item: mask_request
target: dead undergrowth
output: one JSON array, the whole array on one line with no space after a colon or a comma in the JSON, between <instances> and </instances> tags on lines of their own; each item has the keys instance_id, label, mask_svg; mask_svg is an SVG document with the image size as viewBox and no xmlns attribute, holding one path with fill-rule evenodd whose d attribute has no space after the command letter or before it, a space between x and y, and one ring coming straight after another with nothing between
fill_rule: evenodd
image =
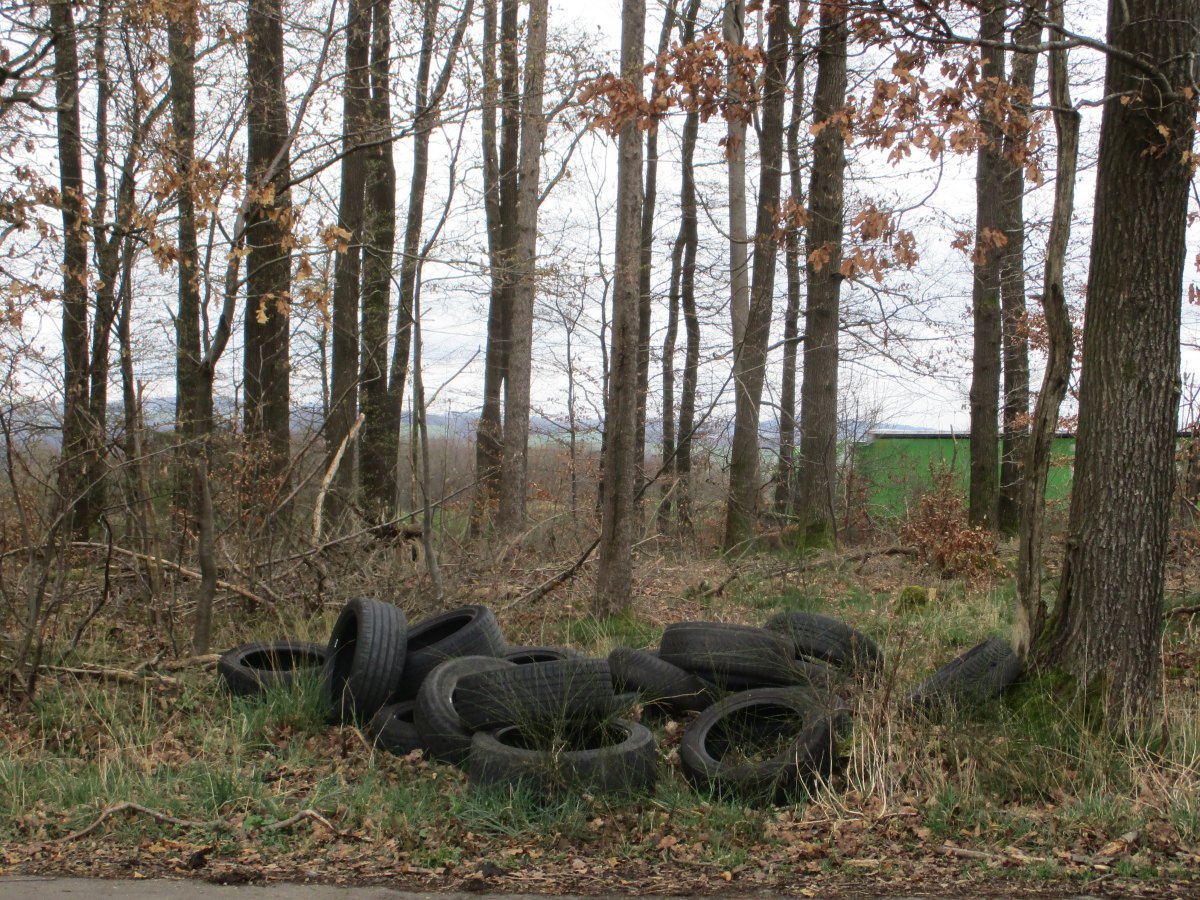
<instances>
[{"instance_id":1,"label":"dead undergrowth","mask_svg":"<svg viewBox=\"0 0 1200 900\"><path fill-rule=\"evenodd\" d=\"M67 581L71 589L47 635L48 657L33 701L9 694L0 733L0 871L125 875L185 875L221 880L313 879L336 882L385 882L421 888L536 892L647 893L764 889L823 893L897 890L958 891L980 883L1012 893L1196 893L1200 858L1200 691L1196 618L1172 616L1165 640L1168 739L1152 750L1091 731L1053 686L1034 682L975 715L934 723L900 716L895 700L929 671L987 635L1007 631L1013 592L1003 553L994 573L968 581L942 578L910 556L880 548L814 556L763 554L723 559L704 533L686 547L658 540L641 548L633 614L597 619L589 615L590 568L533 603L521 598L578 558L589 534L562 525L487 548L447 548L442 563L452 603L486 603L497 611L511 643L569 644L599 655L618 644L652 646L666 623L690 619L759 623L778 609L808 609L840 616L875 636L886 654L885 676L877 686L846 688L857 717L841 771L802 806L757 810L696 795L677 771L678 725L659 726L662 779L655 797L620 806L586 796L556 800L469 791L459 770L378 752L362 732L325 726L312 687L257 702L228 697L217 685L210 658L188 658L181 636L188 612L188 577L174 573L169 618L147 613L135 564L109 573L108 596L72 652L64 653L76 622L96 605L100 550L82 550ZM414 620L436 606L402 549L368 537L274 566L269 580L247 561L230 561L225 574L245 591L222 593L220 645L284 636L323 640L341 602L362 592L398 602Z\"/></svg>"}]
</instances>

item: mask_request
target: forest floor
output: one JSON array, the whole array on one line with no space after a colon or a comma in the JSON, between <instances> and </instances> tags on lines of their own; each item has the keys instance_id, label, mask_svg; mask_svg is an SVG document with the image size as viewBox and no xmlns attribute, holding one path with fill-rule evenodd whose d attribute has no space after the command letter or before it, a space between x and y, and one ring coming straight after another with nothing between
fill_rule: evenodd
<instances>
[{"instance_id":1,"label":"forest floor","mask_svg":"<svg viewBox=\"0 0 1200 900\"><path fill-rule=\"evenodd\" d=\"M1047 684L1033 679L988 708L937 723L900 715L894 699L929 672L992 633L1008 633L1014 588L1008 563L974 580L939 578L912 557L856 552L807 558L763 553L738 561L661 551L639 559L636 613L598 620L587 613L587 575L534 602L523 600L542 572L505 586L505 576L453 573L454 601L492 604L512 643L568 644L601 656L614 645L653 646L666 623L692 619L759 623L778 609L808 609L840 616L875 637L886 654L886 673L876 686L854 688L847 698L856 715L843 770L802 805L760 809L699 796L678 772L679 723L658 726L662 771L655 796L623 804L582 795L549 802L520 794L472 791L457 768L382 753L361 731L324 725L314 685L252 701L220 690L209 658L182 665L166 662L161 628L134 603L115 604L98 614L75 652L44 673L33 703L9 698L0 713L0 875L54 874L113 878L187 877L217 882L313 881L424 890L554 894L780 892L810 896L928 895L933 896L1200 896L1200 616L1170 616L1164 643L1166 703L1163 737L1152 748L1095 729ZM266 617L223 606L220 619L256 624L224 627L221 644L286 636L324 641L340 602L331 599ZM1194 573L1173 569L1170 606L1196 603Z\"/></svg>"}]
</instances>

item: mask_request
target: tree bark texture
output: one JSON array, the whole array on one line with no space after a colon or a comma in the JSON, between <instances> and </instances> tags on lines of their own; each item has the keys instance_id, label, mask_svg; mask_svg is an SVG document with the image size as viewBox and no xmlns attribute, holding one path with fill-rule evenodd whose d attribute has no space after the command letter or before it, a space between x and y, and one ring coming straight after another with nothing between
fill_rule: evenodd
<instances>
[{"instance_id":1,"label":"tree bark texture","mask_svg":"<svg viewBox=\"0 0 1200 900\"><path fill-rule=\"evenodd\" d=\"M504 397L504 445L501 468L498 526L511 533L525 528L526 508L533 319L537 285L536 267L540 161L545 131L543 104L548 18L548 0L532 0L529 13L524 81L522 88L520 154L516 206L516 236L512 254L514 279Z\"/></svg>"},{"instance_id":2,"label":"tree bark texture","mask_svg":"<svg viewBox=\"0 0 1200 900\"><path fill-rule=\"evenodd\" d=\"M650 337L653 307L651 285L655 212L657 194L658 132L656 127L651 127L646 134L645 163L645 181L641 213L638 321L638 365L637 406L634 455L636 459L638 490L645 479L645 461L647 406L650 364ZM661 70L657 65L657 60L666 53L675 19L676 0L669 0L664 13L656 57L656 74ZM656 76L651 93L651 103L661 94Z\"/></svg>"},{"instance_id":3,"label":"tree bark texture","mask_svg":"<svg viewBox=\"0 0 1200 900\"><path fill-rule=\"evenodd\" d=\"M750 301L750 271L748 265L746 201L746 154L747 124L745 119L737 116L729 119L727 126L726 146L729 210L730 282L730 315L735 355L739 352L744 341ZM745 7L744 0L726 0L723 17L723 36L725 41L739 45L744 42L744 25ZM736 108L742 101L745 93L744 86L731 83L735 73L730 67L728 76L731 80L729 91L731 104Z\"/></svg>"},{"instance_id":4,"label":"tree bark texture","mask_svg":"<svg viewBox=\"0 0 1200 900\"><path fill-rule=\"evenodd\" d=\"M331 464L358 417L360 292L367 150L362 147L367 133L370 84L371 11L368 0L349 0L347 8L345 71L343 91L342 151L338 224L341 244L336 255L331 323L331 406L326 430L327 464ZM347 505L353 502L356 471L356 443L352 440L344 451L333 479L327 506L329 519L336 525Z\"/></svg>"},{"instance_id":5,"label":"tree bark texture","mask_svg":"<svg viewBox=\"0 0 1200 900\"><path fill-rule=\"evenodd\" d=\"M1067 391L1074 348L1074 337L1063 285L1066 253L1073 211L1081 114L1073 108L1069 87L1067 51L1060 47L1049 52L1049 87L1057 138L1055 197L1046 256L1042 303L1045 315L1048 344L1047 361L1032 420L1025 461L1018 538L1017 601L1013 648L1022 658L1041 637L1046 619L1046 605L1041 595L1042 565L1042 542L1045 512L1045 491L1060 408ZM1062 25L1064 0L1051 0L1051 21Z\"/></svg>"},{"instance_id":6,"label":"tree bark texture","mask_svg":"<svg viewBox=\"0 0 1200 900\"><path fill-rule=\"evenodd\" d=\"M1026 327L1025 224L1024 200L1025 186L1024 167L1017 161L1030 137L1031 109L1037 66L1037 54L1014 52L1010 72L1010 85L1014 92L1012 122L1005 132L1002 177L1002 205L1006 243L1000 259L1002 355L1003 370L1002 439L997 515L998 528L1004 533L1014 533L1018 530L1026 454L1029 441L1029 347ZM1017 45L1040 44L1044 3L1026 8L1025 19L1014 29L1013 38Z\"/></svg>"},{"instance_id":7,"label":"tree bark texture","mask_svg":"<svg viewBox=\"0 0 1200 900\"><path fill-rule=\"evenodd\" d=\"M976 190L976 234L972 299L973 333L972 377L970 392L970 456L969 521L992 530L996 525L999 473L999 434L998 430L1001 328L1001 288L1000 279L1004 222L1002 201L1003 135L995 114L993 97L1005 73L1005 51L995 46L985 46L980 49L979 113L981 140L977 157ZM998 44L1005 38L1005 0L982 0L980 39Z\"/></svg>"},{"instance_id":8,"label":"tree bark texture","mask_svg":"<svg viewBox=\"0 0 1200 900\"><path fill-rule=\"evenodd\" d=\"M261 451L266 457L251 470L270 477L281 475L288 463L290 427L289 356L289 311L291 296L291 233L290 166L287 157L288 126L284 80L282 0L249 0L247 22L248 104L247 123L247 182L255 197L246 214L245 242L248 249L246 281L247 304L244 325L244 416L246 436L262 447L251 447L251 452ZM269 171L272 177L264 183L263 175Z\"/></svg>"},{"instance_id":9,"label":"tree bark texture","mask_svg":"<svg viewBox=\"0 0 1200 900\"><path fill-rule=\"evenodd\" d=\"M392 144L388 141L391 131L390 83L391 33L391 0L370 0L370 95L367 107L367 133L372 144L365 159L365 203L362 246L360 404L364 419L360 432L360 479L365 505L386 519L394 513L397 494L397 465L400 395L393 396L388 390L388 333L393 259L396 234L396 174Z\"/></svg>"},{"instance_id":10,"label":"tree bark texture","mask_svg":"<svg viewBox=\"0 0 1200 900\"><path fill-rule=\"evenodd\" d=\"M800 254L800 231L789 227L785 234L785 263L787 300L785 312L779 422L779 458L776 479L774 506L777 514L787 514L791 502L795 480L795 458L797 356L800 342L799 319L801 292ZM803 29L807 8L807 0L799 5L792 51L793 80L791 112L786 132L786 146L790 192L794 203L803 204L804 200L800 164L800 127L804 118L806 57L803 44Z\"/></svg>"},{"instance_id":11,"label":"tree bark texture","mask_svg":"<svg viewBox=\"0 0 1200 900\"><path fill-rule=\"evenodd\" d=\"M484 399L477 430L476 453L476 488L472 509L472 531L478 535L498 502L503 451L503 422L501 405L508 367L513 281L510 270L516 234L517 190L520 136L517 1L502 0L498 42L496 36L496 0L489 0L485 5L483 128L485 208L487 215L491 285L484 373ZM497 81L494 64L498 45L500 60L499 97L495 94ZM500 109L499 136L496 122L497 104Z\"/></svg>"},{"instance_id":12,"label":"tree bark texture","mask_svg":"<svg viewBox=\"0 0 1200 900\"><path fill-rule=\"evenodd\" d=\"M178 211L177 239L178 247L178 311L175 319L176 339L176 418L179 440L176 497L181 509L191 509L196 482L192 469L193 460L206 451L206 442L211 430L212 400L211 385L204 376L201 325L200 271L194 183L196 121L195 99L196 95L195 63L198 22L195 2L186 2L168 24L169 69L174 163L178 177L176 196Z\"/></svg>"},{"instance_id":13,"label":"tree bark texture","mask_svg":"<svg viewBox=\"0 0 1200 900\"><path fill-rule=\"evenodd\" d=\"M835 498L837 479L837 412L841 270L844 217L845 136L836 122L830 121L844 109L847 87L847 29L845 4L837 0L821 5L816 86L813 101L813 120L820 129L814 139L812 171L809 190L809 222L806 246L807 299L801 392L801 413L795 515L806 541L829 542L836 538Z\"/></svg>"},{"instance_id":14,"label":"tree bark texture","mask_svg":"<svg viewBox=\"0 0 1200 900\"><path fill-rule=\"evenodd\" d=\"M752 535L759 488L760 427L759 416L770 332L778 241L776 236L781 194L783 138L783 112L789 49L788 0L773 0L769 8L768 48L763 87L759 185L756 219L750 304L745 335L740 351L735 354L735 418L726 513L725 546L730 549Z\"/></svg>"},{"instance_id":15,"label":"tree bark texture","mask_svg":"<svg viewBox=\"0 0 1200 900\"><path fill-rule=\"evenodd\" d=\"M680 237L682 244L679 293L686 339L674 465L677 478L676 499L677 519L682 530L691 530L691 499L692 441L695 428L695 415L701 333L695 295L696 258L698 247L698 211L694 171L694 159L699 127L699 113L690 110L685 116L681 138ZM681 41L686 45L694 40L700 0L691 0L685 13Z\"/></svg>"},{"instance_id":16,"label":"tree bark texture","mask_svg":"<svg viewBox=\"0 0 1200 900\"><path fill-rule=\"evenodd\" d=\"M635 510L635 435L637 410L639 273L640 265L643 143L636 123L629 120L618 135L617 208L611 364L606 410L601 491L601 531L597 580L592 609L597 616L608 615L632 606L632 540ZM641 97L646 0L622 0L621 74Z\"/></svg>"},{"instance_id":17,"label":"tree bark texture","mask_svg":"<svg viewBox=\"0 0 1200 900\"><path fill-rule=\"evenodd\" d=\"M1114 54L1108 56L1084 334L1078 435L1067 546L1049 654L1087 688L1101 689L1110 722L1144 723L1154 712L1161 679L1160 649L1165 555L1173 484L1180 378L1180 327L1190 167L1182 162L1192 151L1196 89L1196 50L1200 43L1200 5L1191 0L1146 0L1136 5L1110 0L1107 41L1120 52L1148 64L1154 75Z\"/></svg>"},{"instance_id":18,"label":"tree bark texture","mask_svg":"<svg viewBox=\"0 0 1200 900\"><path fill-rule=\"evenodd\" d=\"M66 532L73 531L76 506L85 487L84 467L87 444L88 374L88 260L79 105L80 86L77 35L72 6L69 0L55 0L49 5L51 30L54 42L54 66L56 118L63 253L62 324L64 391L61 456L57 486Z\"/></svg>"}]
</instances>

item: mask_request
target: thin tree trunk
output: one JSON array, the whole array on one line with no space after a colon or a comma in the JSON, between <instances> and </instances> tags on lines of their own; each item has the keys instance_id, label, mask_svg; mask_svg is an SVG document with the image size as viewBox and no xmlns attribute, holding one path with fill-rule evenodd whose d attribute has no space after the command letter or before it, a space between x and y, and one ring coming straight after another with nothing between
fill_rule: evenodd
<instances>
[{"instance_id":1,"label":"thin tree trunk","mask_svg":"<svg viewBox=\"0 0 1200 900\"><path fill-rule=\"evenodd\" d=\"M168 46L174 163L177 175L176 197L178 208L178 311L175 318L176 340L176 422L178 440L175 499L180 510L190 509L195 501L194 458L207 452L207 441L211 428L211 391L202 371L204 355L202 347L200 273L194 186L196 120L195 115L195 63L198 22L195 2L185 0L178 15L168 21Z\"/></svg>"},{"instance_id":2,"label":"thin tree trunk","mask_svg":"<svg viewBox=\"0 0 1200 900\"><path fill-rule=\"evenodd\" d=\"M370 70L371 12L368 0L348 0L343 105L341 177L338 222L340 231L334 278L331 347L331 409L326 431L328 464L339 451L343 453L327 502L328 517L336 529L348 505L353 502L356 471L356 445L353 440L341 451L342 445L358 417L360 292L367 150L362 148L368 127L367 113L370 96Z\"/></svg>"},{"instance_id":3,"label":"thin tree trunk","mask_svg":"<svg viewBox=\"0 0 1200 900\"><path fill-rule=\"evenodd\" d=\"M658 128L650 128L646 134L644 191L641 214L638 321L638 375L634 457L637 464L636 477L639 487L645 478L645 463L647 404L649 388L650 353L650 337L653 305L651 287L655 209L657 193L658 139ZM656 77L661 71L661 65L657 62L667 51L676 16L676 0L669 0L665 9L656 57ZM662 91L655 76L650 98L651 106Z\"/></svg>"},{"instance_id":4,"label":"thin tree trunk","mask_svg":"<svg viewBox=\"0 0 1200 900\"><path fill-rule=\"evenodd\" d=\"M245 244L248 249L246 280L247 307L244 319L245 431L252 444L261 443L266 457L262 465L253 467L250 478L259 473L272 481L284 476L288 463L290 431L289 352L289 310L291 295L290 233L291 229L290 167L287 153L288 127L284 79L283 18L282 0L249 0L247 22L248 109L247 124L247 183L256 186L271 169L271 178L249 205L246 213ZM276 491L283 485L271 484Z\"/></svg>"},{"instance_id":5,"label":"thin tree trunk","mask_svg":"<svg viewBox=\"0 0 1200 900\"><path fill-rule=\"evenodd\" d=\"M422 365L422 348L419 287L413 298L413 393L412 410L413 428L419 431L421 471L420 484L422 503L422 537L427 567L435 600L440 602L445 594L434 542L433 501L431 493L430 453L426 404L424 392Z\"/></svg>"},{"instance_id":6,"label":"thin tree trunk","mask_svg":"<svg viewBox=\"0 0 1200 900\"><path fill-rule=\"evenodd\" d=\"M993 44L981 48L979 115L982 136L977 158L976 189L976 234L972 299L973 327L972 378L970 392L970 464L969 517L971 524L993 529L997 523L999 435L998 430L1001 339L1001 264L1004 227L1002 202L1003 138L999 123L988 107L1005 73L1005 52L1000 46L1004 40L1006 3L1002 0L982 0L980 38Z\"/></svg>"},{"instance_id":7,"label":"thin tree trunk","mask_svg":"<svg viewBox=\"0 0 1200 900\"><path fill-rule=\"evenodd\" d=\"M611 363L606 409L598 573L592 609L596 616L606 616L632 606L632 540L635 509L636 436L638 369L638 335L643 145L637 123L631 119L622 128L618 137L617 203ZM646 6L644 0L623 0L620 70L637 97L641 98Z\"/></svg>"},{"instance_id":8,"label":"thin tree trunk","mask_svg":"<svg viewBox=\"0 0 1200 900\"><path fill-rule=\"evenodd\" d=\"M682 233L675 238L672 249L668 296L668 316L662 351L662 428L661 443L663 464L661 494L657 511L657 529L664 534L670 526L672 493L675 489L674 480L676 465L674 454L676 441L675 422L675 356L678 334L680 303L680 288L684 240Z\"/></svg>"},{"instance_id":9,"label":"thin tree trunk","mask_svg":"<svg viewBox=\"0 0 1200 900\"><path fill-rule=\"evenodd\" d=\"M692 528L691 498L692 442L694 428L700 345L700 327L695 295L695 278L698 243L698 212L694 172L694 159L699 127L699 113L690 110L685 116L681 139L680 238L683 247L680 274L680 300L684 322L686 341L683 379L681 388L677 443L674 462L677 479L676 509L680 527L686 532ZM684 15L682 42L688 44L694 41L697 16L700 8L700 0L691 0Z\"/></svg>"},{"instance_id":10,"label":"thin tree trunk","mask_svg":"<svg viewBox=\"0 0 1200 900\"><path fill-rule=\"evenodd\" d=\"M64 378L64 397L61 457L57 488L67 534L73 533L76 508L85 484L85 462L87 446L88 362L88 262L79 105L79 69L76 30L72 6L69 0L54 0L49 4L51 30L54 43L54 68L59 181L63 248L62 331Z\"/></svg>"},{"instance_id":11,"label":"thin tree trunk","mask_svg":"<svg viewBox=\"0 0 1200 900\"><path fill-rule=\"evenodd\" d=\"M1011 68L1011 86L1016 93L1013 102L1015 115L1020 121L1005 133L1002 163L1002 194L1004 229L1007 241L1001 256L1002 351L1003 363L1002 446L997 513L997 525L1002 532L1013 533L1018 529L1024 477L1024 467L1029 439L1029 346L1025 323L1026 313L1024 167L1011 161L1029 139L1031 108L1037 68L1037 54L1014 53ZM1039 44L1042 31L1042 13L1036 6L1026 9L1026 18L1014 31L1014 41L1019 45Z\"/></svg>"},{"instance_id":12,"label":"thin tree trunk","mask_svg":"<svg viewBox=\"0 0 1200 900\"><path fill-rule=\"evenodd\" d=\"M367 132L374 145L367 152L362 251L362 291L360 404L364 419L360 432L360 477L364 502L386 520L395 513L397 447L399 436L398 398L389 396L388 335L392 265L396 234L396 173L391 143L390 70L391 46L391 0L371 0L370 96L367 107Z\"/></svg>"},{"instance_id":13,"label":"thin tree trunk","mask_svg":"<svg viewBox=\"0 0 1200 900\"><path fill-rule=\"evenodd\" d=\"M485 11L483 128L485 203L487 212L491 289L485 358L483 404L477 430L476 455L476 487L472 509L472 533L479 534L499 499L503 436L501 408L508 368L513 282L511 267L516 234L517 190L520 141L517 0L502 0L499 42L500 66L499 95L497 102L495 61L497 47L495 0L487 0ZM501 129L497 148L496 102L501 110Z\"/></svg>"},{"instance_id":14,"label":"thin tree trunk","mask_svg":"<svg viewBox=\"0 0 1200 900\"><path fill-rule=\"evenodd\" d=\"M776 235L781 193L783 138L783 111L789 50L789 21L787 0L773 0L769 8L768 55L764 75L760 145L760 167L752 281L745 337L735 357L734 377L736 405L724 542L727 549L734 547L752 534L759 488L760 429L759 414L767 360L778 244Z\"/></svg>"},{"instance_id":15,"label":"thin tree trunk","mask_svg":"<svg viewBox=\"0 0 1200 900\"><path fill-rule=\"evenodd\" d=\"M780 401L779 459L775 492L775 510L777 514L786 514L793 495L795 478L796 383L801 289L800 250L800 233L798 228L790 227L785 234L785 268L787 280L787 303L784 322L782 376ZM803 0L799 6L792 50L793 77L791 114L786 133L786 150L788 163L790 192L794 203L802 206L804 201L800 163L800 127L804 117L806 56L803 46L803 26L807 12L807 0Z\"/></svg>"},{"instance_id":16,"label":"thin tree trunk","mask_svg":"<svg viewBox=\"0 0 1200 900\"><path fill-rule=\"evenodd\" d=\"M96 9L94 60L96 73L95 148L93 163L95 193L91 216L92 234L97 275L90 358L90 385L88 394L86 488L78 509L76 525L81 534L87 534L97 522L105 507L107 491L107 415L111 336L117 309L116 279L120 260L120 240L109 226L108 215L109 195L108 164L110 153L109 112L112 95L107 56L109 3L101 0Z\"/></svg>"},{"instance_id":17,"label":"thin tree trunk","mask_svg":"<svg viewBox=\"0 0 1200 900\"><path fill-rule=\"evenodd\" d=\"M1088 692L1095 688L1113 725L1146 725L1155 711L1162 674L1161 642L1164 571L1173 481L1180 380L1181 304L1191 170L1180 162L1191 155L1196 107L1196 49L1200 44L1200 5L1191 0L1141 0L1133 16L1124 0L1110 0L1107 41L1118 51L1108 55L1082 359L1079 423L1066 554L1047 658L1062 665Z\"/></svg>"},{"instance_id":18,"label":"thin tree trunk","mask_svg":"<svg viewBox=\"0 0 1200 900\"><path fill-rule=\"evenodd\" d=\"M747 124L745 118L735 115L728 120L726 151L729 205L730 289L730 314L735 355L740 353L744 340L750 305L750 272L748 264L746 202L746 154ZM726 0L723 15L723 37L728 43L740 45L744 42L744 25L745 7L744 0ZM745 86L735 83L734 69L730 67L728 75L730 102L735 109L740 105L745 94Z\"/></svg>"},{"instance_id":19,"label":"thin tree trunk","mask_svg":"<svg viewBox=\"0 0 1200 900\"><path fill-rule=\"evenodd\" d=\"M527 28L526 61L522 96L519 175L517 195L516 236L512 258L515 283L512 298L507 369L505 381L504 446L502 458L498 526L511 533L523 529L526 521L527 466L534 308L537 287L536 272L540 161L545 129L543 110L548 8L547 0L532 0Z\"/></svg>"},{"instance_id":20,"label":"thin tree trunk","mask_svg":"<svg viewBox=\"0 0 1200 900\"><path fill-rule=\"evenodd\" d=\"M820 129L814 140L812 171L809 192L809 225L806 250L807 300L801 395L800 449L796 479L796 515L806 543L830 543L836 541L835 501L837 481L839 330L842 248L844 229L845 136L830 120L844 109L847 89L847 31L845 3L835 2L821 4L817 78L813 103L813 120Z\"/></svg>"}]
</instances>

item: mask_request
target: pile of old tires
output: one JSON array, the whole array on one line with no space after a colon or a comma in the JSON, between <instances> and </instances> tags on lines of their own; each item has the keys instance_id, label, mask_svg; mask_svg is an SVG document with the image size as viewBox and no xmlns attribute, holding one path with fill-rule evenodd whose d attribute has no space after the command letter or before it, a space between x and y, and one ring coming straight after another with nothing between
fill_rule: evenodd
<instances>
[{"instance_id":1,"label":"pile of old tires","mask_svg":"<svg viewBox=\"0 0 1200 900\"><path fill-rule=\"evenodd\" d=\"M702 792L746 802L782 803L807 792L832 773L851 720L844 691L880 678L883 656L873 639L834 618L803 612L777 613L761 627L707 622L669 624L656 651L617 647L604 659L588 658L569 648L509 646L492 612L484 606L465 606L409 626L402 608L362 597L343 607L326 646L290 641L243 645L222 655L217 668L231 692L247 695L288 684L303 672L320 673L322 703L329 723L363 725L380 748L399 755L422 754L464 768L471 784L480 787L521 785L540 795L564 789L623 795L653 792L658 773L659 751L647 722L684 721L678 760L686 778ZM981 702L1013 683L1021 666L1004 641L994 637L946 665L906 696L907 707L931 711L951 703Z\"/></svg>"}]
</instances>

